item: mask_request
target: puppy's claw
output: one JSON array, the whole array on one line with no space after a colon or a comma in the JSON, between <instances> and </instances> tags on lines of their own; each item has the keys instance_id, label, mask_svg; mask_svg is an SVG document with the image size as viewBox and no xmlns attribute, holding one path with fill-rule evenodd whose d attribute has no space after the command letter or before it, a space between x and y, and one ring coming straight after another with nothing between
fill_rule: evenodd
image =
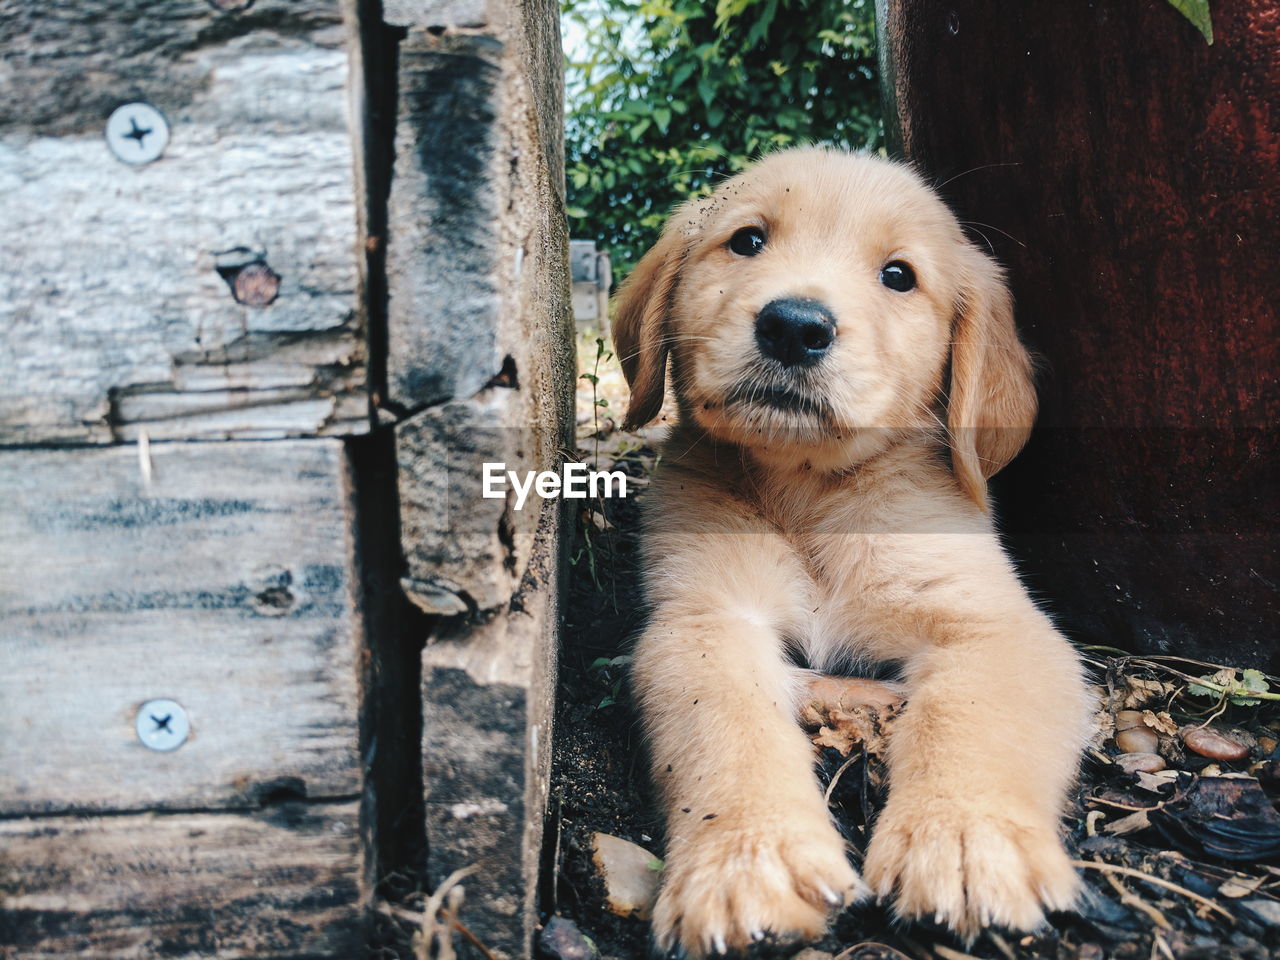
<instances>
[{"instance_id":1,"label":"puppy's claw","mask_svg":"<svg viewBox=\"0 0 1280 960\"><path fill-rule=\"evenodd\" d=\"M719 933L713 936L714 949L716 954L723 956L728 953L726 942L724 935Z\"/></svg>"},{"instance_id":2,"label":"puppy's claw","mask_svg":"<svg viewBox=\"0 0 1280 960\"><path fill-rule=\"evenodd\" d=\"M845 898L836 892L824 883L819 886L820 891L823 898L831 907L836 907L844 904Z\"/></svg>"},{"instance_id":3,"label":"puppy's claw","mask_svg":"<svg viewBox=\"0 0 1280 960\"><path fill-rule=\"evenodd\" d=\"M753 941L758 943L764 940L767 935L766 931L762 929L756 928L751 931L750 936Z\"/></svg>"}]
</instances>

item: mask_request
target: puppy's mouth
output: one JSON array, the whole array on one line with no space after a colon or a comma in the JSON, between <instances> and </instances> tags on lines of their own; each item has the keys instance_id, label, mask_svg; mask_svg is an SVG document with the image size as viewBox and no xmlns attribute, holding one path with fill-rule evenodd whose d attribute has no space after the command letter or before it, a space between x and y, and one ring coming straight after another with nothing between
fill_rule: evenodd
<instances>
[{"instance_id":1,"label":"puppy's mouth","mask_svg":"<svg viewBox=\"0 0 1280 960\"><path fill-rule=\"evenodd\" d=\"M787 413L822 418L826 412L820 403L794 390L778 386L757 383L741 385L733 389L726 398L724 407L743 406L762 406Z\"/></svg>"}]
</instances>

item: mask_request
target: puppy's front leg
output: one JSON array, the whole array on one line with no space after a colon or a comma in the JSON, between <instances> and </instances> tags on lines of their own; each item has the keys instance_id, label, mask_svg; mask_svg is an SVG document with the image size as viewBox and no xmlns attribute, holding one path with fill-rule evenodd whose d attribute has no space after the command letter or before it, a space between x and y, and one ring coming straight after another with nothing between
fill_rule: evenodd
<instances>
[{"instance_id":1,"label":"puppy's front leg","mask_svg":"<svg viewBox=\"0 0 1280 960\"><path fill-rule=\"evenodd\" d=\"M953 566L913 603L898 598L897 623L919 633L922 641L904 657L909 704L896 725L890 751L890 791L886 808L875 824L863 872L878 895L895 897L898 914L906 917L931 916L970 937L989 924L1028 930L1043 924L1043 909L1067 909L1073 903L1079 882L1061 843L1059 821L1084 741L1089 709L1078 656L1027 597L992 538L962 537L954 546Z\"/></svg>"},{"instance_id":2,"label":"puppy's front leg","mask_svg":"<svg viewBox=\"0 0 1280 960\"><path fill-rule=\"evenodd\" d=\"M667 812L667 866L653 921L656 944L664 951L677 945L692 957L741 949L766 935L820 935L832 909L857 897L864 889L846 858L844 842L831 822L813 771L813 748L794 720L792 685L776 628L753 615L742 615L762 600L758 594L718 602L705 596L661 604L636 649L634 679L650 741L651 756Z\"/></svg>"}]
</instances>

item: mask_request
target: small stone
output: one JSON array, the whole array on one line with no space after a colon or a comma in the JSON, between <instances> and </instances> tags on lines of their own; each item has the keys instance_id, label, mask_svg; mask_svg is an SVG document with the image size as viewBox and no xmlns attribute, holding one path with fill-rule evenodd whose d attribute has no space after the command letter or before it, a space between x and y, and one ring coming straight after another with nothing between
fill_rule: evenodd
<instances>
[{"instance_id":1,"label":"small stone","mask_svg":"<svg viewBox=\"0 0 1280 960\"><path fill-rule=\"evenodd\" d=\"M607 905L611 912L622 916L645 920L650 918L660 884L663 863L650 852L638 845L614 836L597 832L592 837L593 861L605 885Z\"/></svg>"},{"instance_id":2,"label":"small stone","mask_svg":"<svg viewBox=\"0 0 1280 960\"><path fill-rule=\"evenodd\" d=\"M1240 735L1214 727L1187 727L1182 730L1182 739L1188 749L1201 756L1220 761L1238 761L1248 756L1250 748Z\"/></svg>"},{"instance_id":3,"label":"small stone","mask_svg":"<svg viewBox=\"0 0 1280 960\"><path fill-rule=\"evenodd\" d=\"M1127 773L1155 773L1166 769L1166 762L1162 757L1153 752L1128 752L1115 757L1115 762Z\"/></svg>"},{"instance_id":4,"label":"small stone","mask_svg":"<svg viewBox=\"0 0 1280 960\"><path fill-rule=\"evenodd\" d=\"M834 960L833 954L813 948L806 948L793 956L790 960Z\"/></svg>"},{"instance_id":5,"label":"small stone","mask_svg":"<svg viewBox=\"0 0 1280 960\"><path fill-rule=\"evenodd\" d=\"M1115 737L1115 741L1118 748L1122 753L1136 754L1151 754L1157 751L1159 744L1159 737L1154 731L1147 727L1142 725L1120 730Z\"/></svg>"},{"instance_id":6,"label":"small stone","mask_svg":"<svg viewBox=\"0 0 1280 960\"><path fill-rule=\"evenodd\" d=\"M1120 710L1115 717L1115 726L1117 731L1122 731L1138 727L1143 727L1144 723L1141 711L1135 710Z\"/></svg>"},{"instance_id":7,"label":"small stone","mask_svg":"<svg viewBox=\"0 0 1280 960\"><path fill-rule=\"evenodd\" d=\"M1239 905L1247 909L1258 920L1266 925L1271 927L1280 926L1280 903L1267 899L1250 899L1239 901Z\"/></svg>"},{"instance_id":8,"label":"small stone","mask_svg":"<svg viewBox=\"0 0 1280 960\"><path fill-rule=\"evenodd\" d=\"M543 955L553 960L599 960L600 955L597 947L590 937L583 933L572 920L558 916L553 916L539 935L539 946Z\"/></svg>"},{"instance_id":9,"label":"small stone","mask_svg":"<svg viewBox=\"0 0 1280 960\"><path fill-rule=\"evenodd\" d=\"M1269 756L1276 751L1278 743L1277 739L1264 735L1258 738L1258 744L1260 750L1264 756Z\"/></svg>"}]
</instances>

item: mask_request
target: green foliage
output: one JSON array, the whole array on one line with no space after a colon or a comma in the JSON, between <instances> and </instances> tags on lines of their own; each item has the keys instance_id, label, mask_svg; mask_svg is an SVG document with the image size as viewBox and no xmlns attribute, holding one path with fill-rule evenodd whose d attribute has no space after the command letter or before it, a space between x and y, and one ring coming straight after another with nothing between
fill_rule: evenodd
<instances>
[{"instance_id":1,"label":"green foliage","mask_svg":"<svg viewBox=\"0 0 1280 960\"><path fill-rule=\"evenodd\" d=\"M1170 4L1192 23L1204 38L1207 44L1212 45L1213 41L1213 34L1209 0L1167 0Z\"/></svg>"},{"instance_id":2,"label":"green foliage","mask_svg":"<svg viewBox=\"0 0 1280 960\"><path fill-rule=\"evenodd\" d=\"M1237 679L1235 669L1225 668L1213 674L1200 677L1198 683L1190 683L1186 691L1193 696L1216 699L1226 696L1234 706L1255 706L1261 702L1261 697L1252 695L1262 695L1267 699L1275 699L1275 695L1267 695L1270 688L1264 674L1259 671L1251 669L1243 670L1241 678Z\"/></svg>"},{"instance_id":3,"label":"green foliage","mask_svg":"<svg viewBox=\"0 0 1280 960\"><path fill-rule=\"evenodd\" d=\"M624 274L655 238L669 210L682 199L708 192L719 179L737 172L762 153L797 143L821 142L856 148L877 148L882 137L875 57L874 0L565 0L566 32L576 38L567 65L568 107L566 141L570 229L573 236L594 238L614 256L615 277Z\"/></svg>"},{"instance_id":4,"label":"green foliage","mask_svg":"<svg viewBox=\"0 0 1280 960\"><path fill-rule=\"evenodd\" d=\"M600 657L593 661L588 668L588 673L600 676L604 680L608 691L597 704L596 709L600 710L617 704L624 696L625 675L632 659L630 655L622 655L611 658Z\"/></svg>"}]
</instances>

